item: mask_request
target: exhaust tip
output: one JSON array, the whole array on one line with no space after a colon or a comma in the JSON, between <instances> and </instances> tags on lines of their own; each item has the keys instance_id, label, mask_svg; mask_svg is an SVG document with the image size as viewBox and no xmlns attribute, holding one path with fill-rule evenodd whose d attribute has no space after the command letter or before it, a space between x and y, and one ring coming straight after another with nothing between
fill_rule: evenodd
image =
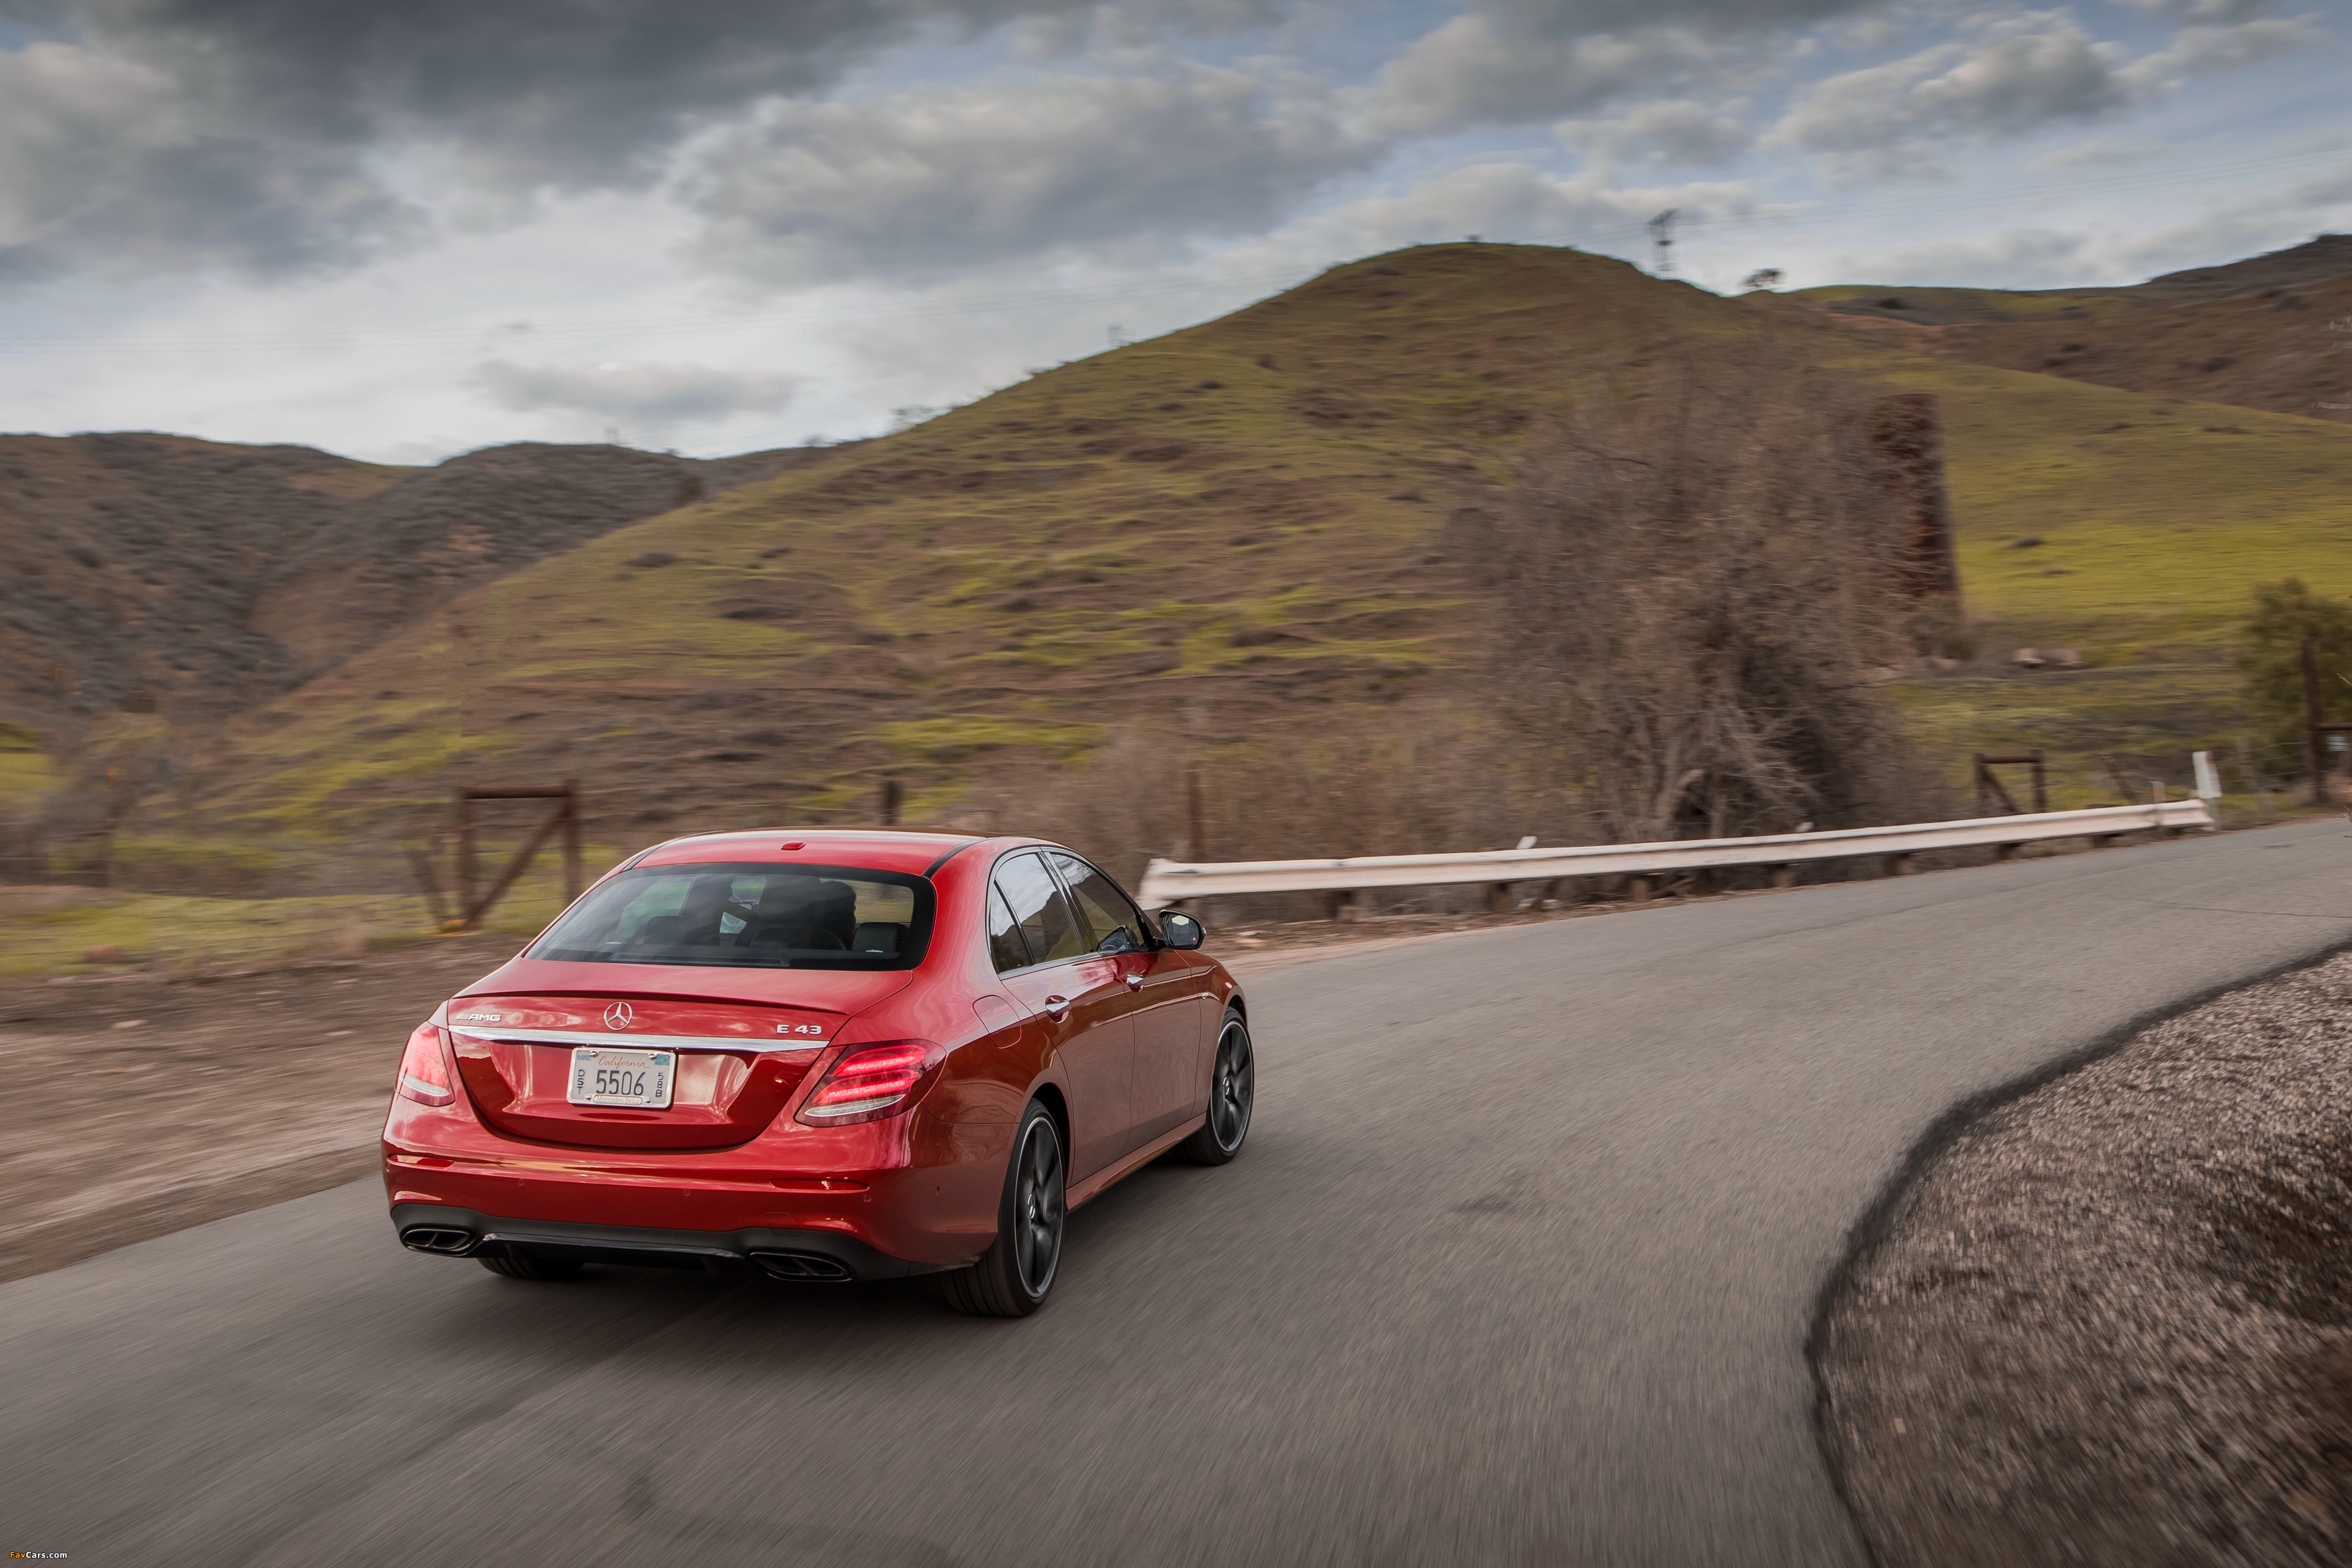
<instances>
[{"instance_id":1,"label":"exhaust tip","mask_svg":"<svg viewBox=\"0 0 2352 1568\"><path fill-rule=\"evenodd\" d=\"M756 1251L750 1254L751 1260L772 1278L803 1282L845 1282L855 1279L853 1271L838 1260L820 1254L798 1252Z\"/></svg>"},{"instance_id":2,"label":"exhaust tip","mask_svg":"<svg viewBox=\"0 0 2352 1568\"><path fill-rule=\"evenodd\" d=\"M412 1250L446 1256L462 1256L471 1251L477 1240L471 1232L464 1229L422 1227L413 1227L401 1232L400 1239L404 1246Z\"/></svg>"}]
</instances>

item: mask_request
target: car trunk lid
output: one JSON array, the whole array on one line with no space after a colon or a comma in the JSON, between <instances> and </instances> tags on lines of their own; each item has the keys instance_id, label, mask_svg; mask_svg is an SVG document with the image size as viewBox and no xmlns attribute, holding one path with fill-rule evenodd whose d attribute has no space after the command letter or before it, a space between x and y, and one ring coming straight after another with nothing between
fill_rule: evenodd
<instances>
[{"instance_id":1,"label":"car trunk lid","mask_svg":"<svg viewBox=\"0 0 2352 1568\"><path fill-rule=\"evenodd\" d=\"M834 1006L670 996L634 991L486 993L480 988L449 1003L445 1016L466 1093L486 1124L509 1135L565 1145L618 1148L688 1149L726 1147L746 1142L770 1124L854 1009L842 1005L865 999L855 995L824 996ZM572 1103L573 1052L610 1048L675 1052L670 1105L663 1108Z\"/></svg>"}]
</instances>

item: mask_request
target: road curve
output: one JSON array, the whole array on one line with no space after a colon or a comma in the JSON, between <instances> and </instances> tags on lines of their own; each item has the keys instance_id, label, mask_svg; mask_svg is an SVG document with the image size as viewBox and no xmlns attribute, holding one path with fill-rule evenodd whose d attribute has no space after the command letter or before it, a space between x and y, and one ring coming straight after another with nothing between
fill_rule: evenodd
<instances>
[{"instance_id":1,"label":"road curve","mask_svg":"<svg viewBox=\"0 0 2352 1568\"><path fill-rule=\"evenodd\" d=\"M254 1211L0 1288L1 1463L10 1550L66 1551L80 1564L646 1563L842 1565L1839 1563L1861 1552L1814 1447L1803 1343L1814 1298L1853 1226L1935 1118L1957 1100L2063 1058L2150 1010L2352 940L2352 840L2337 822L1481 933L1278 971L1251 984L1262 1058L1260 1118L1248 1153L1226 1170L1152 1167L1075 1218L1062 1283L1045 1313L1010 1324L946 1316L917 1285L828 1290L606 1270L577 1287L538 1287L398 1250L365 1184Z\"/></svg>"}]
</instances>

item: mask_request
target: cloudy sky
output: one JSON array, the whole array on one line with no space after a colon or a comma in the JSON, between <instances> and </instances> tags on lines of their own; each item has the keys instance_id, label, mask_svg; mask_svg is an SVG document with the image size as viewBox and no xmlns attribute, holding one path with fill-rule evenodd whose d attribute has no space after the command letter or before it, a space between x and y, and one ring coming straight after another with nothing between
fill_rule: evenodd
<instances>
[{"instance_id":1,"label":"cloudy sky","mask_svg":"<svg viewBox=\"0 0 2352 1568\"><path fill-rule=\"evenodd\" d=\"M378 461L422 462L501 440L605 438L705 455L887 429L898 410L961 402L1049 364L1215 315L1368 252L1460 236L1570 245L1648 262L1644 219L1676 208L1680 275L1719 290L1768 266L1796 286L1833 281L2042 286L2130 280L2352 229L2352 5L2254 0L2095 0L2048 9L1898 0L0 0L0 431L164 429L235 441L299 441Z\"/></svg>"}]
</instances>

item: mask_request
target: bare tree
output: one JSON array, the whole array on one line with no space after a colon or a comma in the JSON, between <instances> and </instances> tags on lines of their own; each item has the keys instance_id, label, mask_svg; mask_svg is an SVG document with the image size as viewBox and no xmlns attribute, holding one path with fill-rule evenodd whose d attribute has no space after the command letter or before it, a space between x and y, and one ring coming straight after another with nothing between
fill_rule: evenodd
<instances>
[{"instance_id":1,"label":"bare tree","mask_svg":"<svg viewBox=\"0 0 2352 1568\"><path fill-rule=\"evenodd\" d=\"M1760 336L1675 346L1617 378L1590 387L1570 413L1532 434L1503 491L1456 515L1454 528L1496 602L1494 700L1505 722L1558 792L1580 799L1609 838L1622 841L1789 831L1806 821L1844 826L1919 809L1897 715L1869 673L1904 659L1915 605L1902 585L1908 520L1886 461L1874 450L1864 416L1879 392Z\"/></svg>"}]
</instances>

